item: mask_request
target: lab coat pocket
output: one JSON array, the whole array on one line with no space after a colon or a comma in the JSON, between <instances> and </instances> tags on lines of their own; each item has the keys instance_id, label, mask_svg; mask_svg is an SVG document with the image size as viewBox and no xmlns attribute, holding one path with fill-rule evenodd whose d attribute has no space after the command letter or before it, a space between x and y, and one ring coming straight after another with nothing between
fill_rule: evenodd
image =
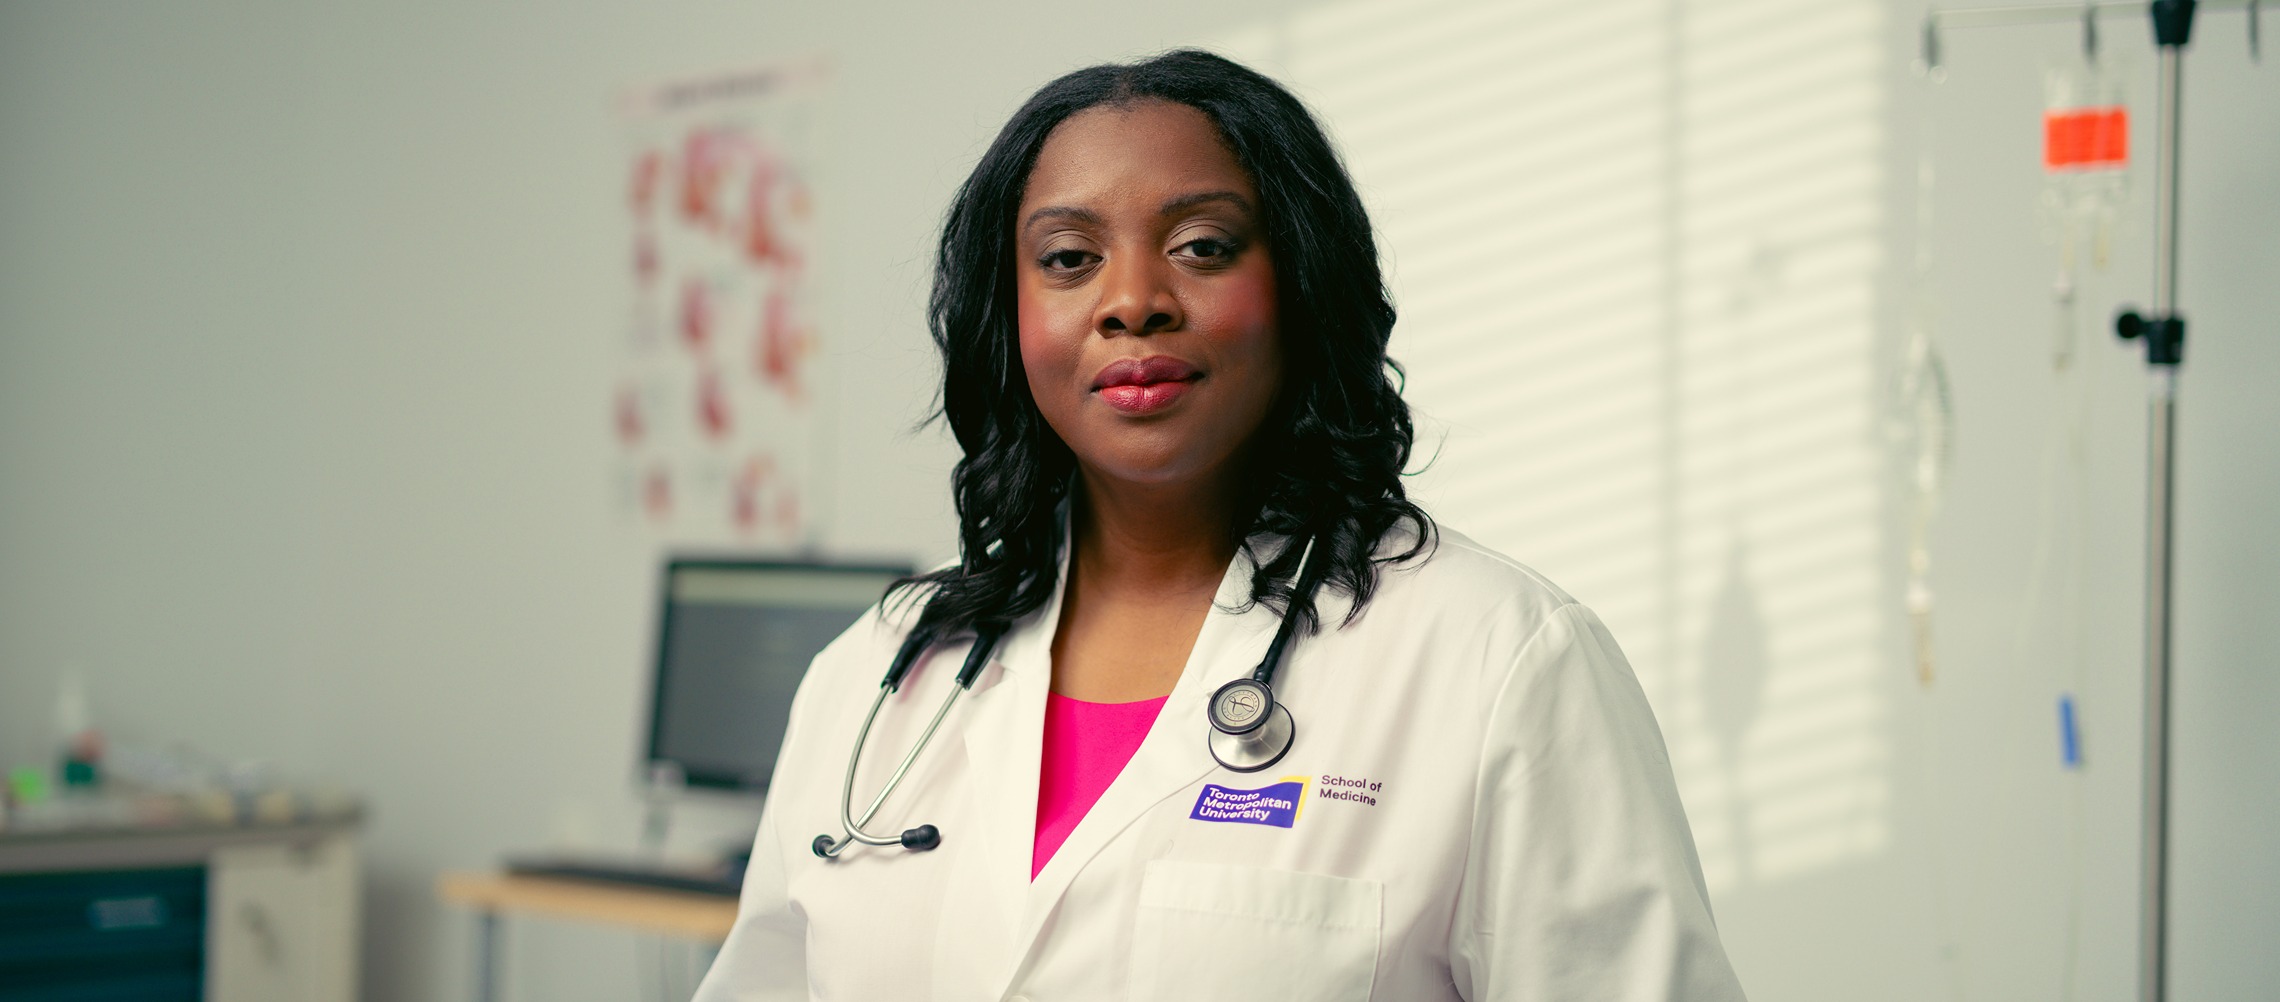
<instances>
[{"instance_id":1,"label":"lab coat pocket","mask_svg":"<svg viewBox=\"0 0 2280 1002\"><path fill-rule=\"evenodd\" d=\"M1259 1002L1263 999L1368 1000L1377 962L1383 886L1375 881L1255 867L1160 860L1149 863L1143 876L1131 966L1132 1002L1200 1002L1223 999Z\"/></svg>"}]
</instances>

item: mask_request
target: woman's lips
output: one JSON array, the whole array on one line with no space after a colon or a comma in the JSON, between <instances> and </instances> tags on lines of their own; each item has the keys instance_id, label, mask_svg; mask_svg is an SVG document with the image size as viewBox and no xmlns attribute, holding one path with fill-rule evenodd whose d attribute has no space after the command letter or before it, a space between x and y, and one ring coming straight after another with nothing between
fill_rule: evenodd
<instances>
[{"instance_id":1,"label":"woman's lips","mask_svg":"<svg viewBox=\"0 0 2280 1002\"><path fill-rule=\"evenodd\" d=\"M1145 359L1118 361L1107 366L1095 377L1094 390L1110 406L1126 414L1138 415L1154 413L1169 407L1184 395L1203 374L1193 366L1182 360L1168 356L1153 356Z\"/></svg>"},{"instance_id":2,"label":"woman's lips","mask_svg":"<svg viewBox=\"0 0 2280 1002\"><path fill-rule=\"evenodd\" d=\"M1127 414L1138 415L1154 413L1172 405L1193 385L1190 381L1148 384L1130 384L1105 387L1098 391L1102 399L1112 407Z\"/></svg>"}]
</instances>

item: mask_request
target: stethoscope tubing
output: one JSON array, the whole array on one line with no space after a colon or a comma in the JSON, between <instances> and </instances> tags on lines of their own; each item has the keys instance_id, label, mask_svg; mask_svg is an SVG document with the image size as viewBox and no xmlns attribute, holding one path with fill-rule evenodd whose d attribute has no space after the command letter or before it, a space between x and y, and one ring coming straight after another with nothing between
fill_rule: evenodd
<instances>
[{"instance_id":1,"label":"stethoscope tubing","mask_svg":"<svg viewBox=\"0 0 2280 1002\"><path fill-rule=\"evenodd\" d=\"M900 835L889 837L875 835L863 830L907 773L965 689L961 685L953 687L925 729L859 819L852 816L853 789L862 751L874 722L884 703L894 690L883 684L860 729L857 745L851 752L843 785L842 808L843 836L823 854L828 858L834 858L852 842L878 846L901 845Z\"/></svg>"},{"instance_id":2,"label":"stethoscope tubing","mask_svg":"<svg viewBox=\"0 0 2280 1002\"><path fill-rule=\"evenodd\" d=\"M1290 608L1281 619L1268 651L1252 674L1252 679L1270 687L1295 631L1299 603L1302 597L1311 602L1316 582L1307 576L1311 555L1317 537L1310 534L1299 557L1299 566L1293 580L1293 591Z\"/></svg>"},{"instance_id":3,"label":"stethoscope tubing","mask_svg":"<svg viewBox=\"0 0 2280 1002\"><path fill-rule=\"evenodd\" d=\"M968 691L1002 635L1003 625L980 629L952 688L932 718L859 819L853 813L854 784L869 734L887 699L896 692L905 674L923 654L915 633L895 659L859 729L858 738L850 753L842 788L841 807L842 835L835 840L827 834L818 836L812 845L817 856L835 860L849 845L898 846L924 851L939 843L939 834L929 824L894 836L875 835L864 829L899 785L931 741L960 696ZM1222 687L1222 692L1237 685L1250 685L1265 698L1265 708L1258 721L1247 726L1224 725L1217 717L1217 694L1210 703L1213 728L1249 746L1265 739L1256 733L1278 713L1284 724L1275 730L1275 750L1243 761L1232 761L1214 745L1210 752L1223 767L1248 774L1271 766L1287 752L1296 731L1287 712L1272 697L1272 681L1295 631L1299 601L1311 598L1317 580L1308 574L1315 537L1309 536L1300 555L1291 609L1286 612L1265 656L1249 678Z\"/></svg>"},{"instance_id":4,"label":"stethoscope tubing","mask_svg":"<svg viewBox=\"0 0 2280 1002\"><path fill-rule=\"evenodd\" d=\"M852 815L853 790L862 754L870 732L886 700L899 689L899 682L921 652L908 650L908 658L899 656L860 726L857 744L851 749L841 794L843 836L827 843L828 836L818 837L817 855L833 860L852 843L880 846L907 845L907 835L883 836L870 833L862 827L870 822L927 747L961 695L968 692L995 647L1001 631L987 628L978 633L966 661L940 707L859 819Z\"/></svg>"}]
</instances>

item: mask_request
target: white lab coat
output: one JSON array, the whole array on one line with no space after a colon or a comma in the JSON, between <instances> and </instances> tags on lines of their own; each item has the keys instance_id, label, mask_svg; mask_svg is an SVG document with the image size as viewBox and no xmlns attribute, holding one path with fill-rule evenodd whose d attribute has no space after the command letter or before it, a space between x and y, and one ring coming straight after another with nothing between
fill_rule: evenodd
<instances>
[{"instance_id":1,"label":"white lab coat","mask_svg":"<svg viewBox=\"0 0 2280 1002\"><path fill-rule=\"evenodd\" d=\"M818 656L799 691L756 840L736 922L696 1000L1242 1000L1742 1000L1722 948L1658 727L1625 658L1596 616L1536 573L1443 528L1431 559L1384 570L1373 602L1353 624L1298 638L1273 687L1296 718L1296 743L1273 769L1245 776L1219 767L1206 748L1206 696L1255 668L1279 622L1273 610L1247 605L1253 565L1237 555L1180 678L1137 753L1033 882L1030 871L1044 711L1059 598L1016 626L871 826L883 834L930 822L941 830L941 847L925 853L857 845L829 863L811 854L816 834L840 834L841 780L857 730L913 611L872 612ZM968 650L962 642L935 651L880 714L855 787L859 813L932 715ZM1289 811L1241 793L1296 780L1266 797L1295 802ZM1324 623L1337 624L1348 605L1325 588Z\"/></svg>"}]
</instances>

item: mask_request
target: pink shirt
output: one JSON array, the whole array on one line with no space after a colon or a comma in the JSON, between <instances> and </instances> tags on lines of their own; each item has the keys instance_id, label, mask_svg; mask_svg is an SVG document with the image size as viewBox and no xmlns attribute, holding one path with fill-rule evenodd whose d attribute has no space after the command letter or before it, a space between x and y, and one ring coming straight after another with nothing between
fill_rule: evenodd
<instances>
[{"instance_id":1,"label":"pink shirt","mask_svg":"<svg viewBox=\"0 0 2280 1002\"><path fill-rule=\"evenodd\" d=\"M1046 707L1032 866L1033 880L1137 751L1168 696L1128 703L1091 703L1049 691Z\"/></svg>"}]
</instances>

